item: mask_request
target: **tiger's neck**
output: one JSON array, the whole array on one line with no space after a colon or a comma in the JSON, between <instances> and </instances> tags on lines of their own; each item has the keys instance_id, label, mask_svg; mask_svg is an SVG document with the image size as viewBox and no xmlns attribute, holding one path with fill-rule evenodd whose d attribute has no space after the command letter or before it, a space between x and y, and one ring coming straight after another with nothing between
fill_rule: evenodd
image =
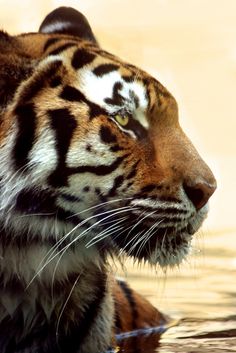
<instances>
[{"instance_id":1,"label":"tiger's neck","mask_svg":"<svg viewBox=\"0 0 236 353\"><path fill-rule=\"evenodd\" d=\"M57 256L49 261L48 254L52 254L52 247L45 244L18 244L13 242L8 244L0 243L0 341L1 353L10 352L31 352L34 347L37 353L40 346L40 352L45 353L56 352L59 346L61 352L83 352L83 347L87 347L91 342L85 338L91 330L99 331L101 324L107 336L102 342L109 342L111 333L112 322L111 315L109 320L104 321L102 315L106 316L104 310L113 311L113 305L107 278L106 262L100 257L96 249L89 250L86 257L80 247L67 251L62 255ZM98 342L99 350L107 349Z\"/></svg>"}]
</instances>

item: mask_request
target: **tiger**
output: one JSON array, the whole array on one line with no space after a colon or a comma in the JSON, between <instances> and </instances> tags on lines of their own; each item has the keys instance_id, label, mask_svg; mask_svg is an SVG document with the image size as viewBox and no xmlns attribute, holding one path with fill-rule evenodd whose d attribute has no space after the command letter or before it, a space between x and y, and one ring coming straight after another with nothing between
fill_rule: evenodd
<instances>
[{"instance_id":1,"label":"tiger","mask_svg":"<svg viewBox=\"0 0 236 353\"><path fill-rule=\"evenodd\" d=\"M86 17L71 7L59 7L47 15L37 32L12 35L0 30L0 221L1 225L0 246L0 348L2 353L100 353L116 349L119 334L147 328L155 328L167 322L167 317L142 296L130 288L126 281L116 278L112 271L111 260L124 261L128 256L135 262L148 262L150 266L166 268L179 265L189 252L193 236L201 226L208 213L208 201L216 188L216 181L211 171L180 127L177 102L170 92L157 80L141 69L126 62L101 48Z\"/></svg>"}]
</instances>

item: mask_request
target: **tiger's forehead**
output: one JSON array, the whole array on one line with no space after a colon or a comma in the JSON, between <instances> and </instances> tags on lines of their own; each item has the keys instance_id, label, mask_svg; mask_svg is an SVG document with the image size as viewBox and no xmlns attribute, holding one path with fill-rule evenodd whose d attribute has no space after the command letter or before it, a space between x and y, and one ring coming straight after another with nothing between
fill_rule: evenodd
<instances>
[{"instance_id":1,"label":"tiger's forehead","mask_svg":"<svg viewBox=\"0 0 236 353\"><path fill-rule=\"evenodd\" d=\"M76 38L66 37L62 35L50 36L45 36L39 35L37 38L43 42L37 46L41 48L41 52L35 53L32 44L34 39L30 34L20 38L21 44L26 53L35 57L40 57L43 53L43 62L46 63L59 60L67 67L70 78L65 77L65 82L69 80L71 85L82 93L86 97L87 101L91 102L99 106L109 114L113 115L117 113L128 113L141 124L144 128L148 128L149 124L147 111L154 105L157 99L156 94L154 89L150 89L150 83L154 87L155 79L151 77L140 69L101 49L98 46L86 41L78 41Z\"/></svg>"}]
</instances>

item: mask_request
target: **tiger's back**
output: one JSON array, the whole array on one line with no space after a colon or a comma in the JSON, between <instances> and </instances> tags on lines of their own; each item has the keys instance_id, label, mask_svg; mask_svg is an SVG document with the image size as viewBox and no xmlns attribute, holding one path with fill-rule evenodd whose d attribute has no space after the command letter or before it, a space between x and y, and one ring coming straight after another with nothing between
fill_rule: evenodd
<instances>
[{"instance_id":1,"label":"tiger's back","mask_svg":"<svg viewBox=\"0 0 236 353\"><path fill-rule=\"evenodd\" d=\"M100 48L86 19L78 12L69 8L59 8L47 16L40 28L40 32L25 34L14 37L0 31L0 166L0 217L1 227L0 250L1 259L0 266L1 290L0 309L0 344L2 352L38 352L42 353L63 352L102 352L115 344L114 337L115 332L122 332L161 324L165 318L143 298L129 288L125 282L116 282L109 273L107 257L128 255L161 266L173 266L180 263L187 254L193 234L198 230L207 214L207 203L216 186L213 176L179 126L177 105L172 95L155 79L143 71L125 62Z\"/></svg>"}]
</instances>

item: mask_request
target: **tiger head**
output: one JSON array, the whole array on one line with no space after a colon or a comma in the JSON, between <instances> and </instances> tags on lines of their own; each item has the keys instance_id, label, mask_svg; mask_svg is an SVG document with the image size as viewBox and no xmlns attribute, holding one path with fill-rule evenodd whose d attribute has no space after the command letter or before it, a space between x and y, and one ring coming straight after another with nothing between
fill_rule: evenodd
<instances>
[{"instance_id":1,"label":"tiger head","mask_svg":"<svg viewBox=\"0 0 236 353\"><path fill-rule=\"evenodd\" d=\"M193 234L198 230L207 214L209 198L216 189L216 182L213 175L179 125L177 104L174 98L162 84L141 69L129 64L101 49L83 15L70 8L59 8L48 15L42 24L38 33L31 33L12 37L4 32L0 32L0 165L1 191L0 202L1 242L10 246L15 242L27 247L34 243L43 244L59 253L76 252L78 259L83 253L84 258L104 257L108 254L127 254L137 259L164 266L173 266L180 263L188 252Z\"/></svg>"}]
</instances>

